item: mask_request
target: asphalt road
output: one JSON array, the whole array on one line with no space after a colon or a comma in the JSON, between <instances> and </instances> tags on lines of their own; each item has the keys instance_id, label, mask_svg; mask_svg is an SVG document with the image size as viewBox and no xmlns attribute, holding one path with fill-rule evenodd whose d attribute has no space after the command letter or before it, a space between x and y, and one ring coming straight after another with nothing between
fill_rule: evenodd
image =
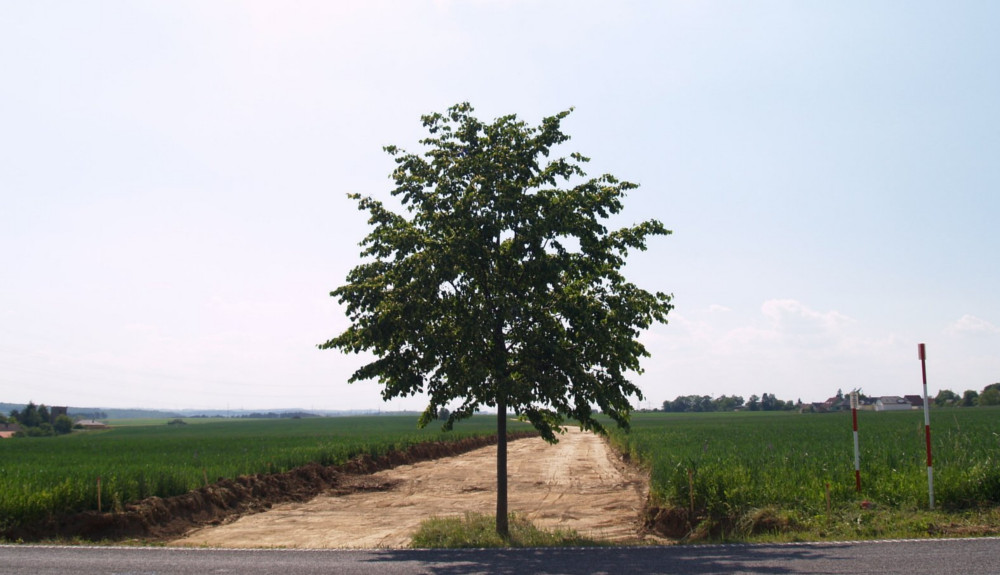
<instances>
[{"instance_id":1,"label":"asphalt road","mask_svg":"<svg viewBox=\"0 0 1000 575\"><path fill-rule=\"evenodd\" d=\"M651 547L494 550L401 551L395 550L238 550L147 547L91 547L12 545L0 546L0 575L146 575L267 574L290 575L379 573L387 575L417 573L448 575L483 573L551 573L580 574L663 573L689 575L724 573L815 574L852 574L867 573L921 575L952 573L965 575L1000 574L1000 538L767 545L730 545Z\"/></svg>"}]
</instances>

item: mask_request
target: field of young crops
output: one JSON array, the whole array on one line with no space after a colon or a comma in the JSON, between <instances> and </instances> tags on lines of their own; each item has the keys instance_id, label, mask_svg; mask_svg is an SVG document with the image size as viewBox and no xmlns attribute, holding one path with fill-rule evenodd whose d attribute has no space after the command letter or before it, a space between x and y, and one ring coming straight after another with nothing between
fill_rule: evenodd
<instances>
[{"instance_id":1,"label":"field of young crops","mask_svg":"<svg viewBox=\"0 0 1000 575\"><path fill-rule=\"evenodd\" d=\"M855 492L853 435L851 413L811 414L764 412L680 414L635 414L631 434L614 433L613 440L619 448L651 469L651 493L659 504L689 508L692 504L698 513L734 517L753 509L770 506L818 514L827 511L827 483L833 507L862 502L902 509L928 507L928 490L923 412L863 412L859 413L862 493ZM939 508L952 510L1000 504L1000 410L989 408L933 410L931 415L935 502Z\"/></svg>"},{"instance_id":2,"label":"field of young crops","mask_svg":"<svg viewBox=\"0 0 1000 575\"><path fill-rule=\"evenodd\" d=\"M416 429L416 415L301 419L230 420L167 426L165 420L140 426L123 426L104 431L77 432L69 436L0 440L0 528L49 514L98 509L98 477L101 484L101 507L105 510L150 496L168 497L186 492L222 478L259 473L282 472L314 461L326 465L343 463L360 454L380 455L422 442L455 440L470 436L495 434L495 417L481 416L459 423L453 432L443 433L439 424L433 423L423 430Z\"/></svg>"}]
</instances>

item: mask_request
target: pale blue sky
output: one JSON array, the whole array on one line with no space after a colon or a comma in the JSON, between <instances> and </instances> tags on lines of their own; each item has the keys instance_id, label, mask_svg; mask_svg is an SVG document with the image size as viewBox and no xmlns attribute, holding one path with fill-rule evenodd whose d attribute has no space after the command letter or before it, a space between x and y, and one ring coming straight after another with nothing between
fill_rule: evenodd
<instances>
[{"instance_id":1,"label":"pale blue sky","mask_svg":"<svg viewBox=\"0 0 1000 575\"><path fill-rule=\"evenodd\" d=\"M930 391L978 389L1000 380L1000 271L996 225L1000 207L1000 4L992 2L765 1L731 2L448 1L350 2L46 2L5 2L0 21L0 401L113 407L382 409L423 408L421 397L382 404L377 384L345 384L362 359L313 347L345 328L343 312L328 295L355 263L366 220L345 194L389 196L391 160L380 149L387 143L418 151L419 116L468 100L484 120L513 112L532 123L574 105L564 128L574 137L562 150L591 156L590 174L609 172L639 184L619 225L654 216L675 232L632 259L626 273L643 287L676 295L670 323L643 336L653 354L637 381L653 406L683 394L763 394L813 402L859 386L872 395L920 393L917 342L927 342Z\"/></svg>"}]
</instances>

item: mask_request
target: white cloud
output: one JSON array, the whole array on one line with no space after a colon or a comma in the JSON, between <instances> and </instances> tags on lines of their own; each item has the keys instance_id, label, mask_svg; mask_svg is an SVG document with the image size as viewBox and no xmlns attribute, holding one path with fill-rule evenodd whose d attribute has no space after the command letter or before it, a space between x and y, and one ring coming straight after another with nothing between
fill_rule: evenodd
<instances>
[{"instance_id":1,"label":"white cloud","mask_svg":"<svg viewBox=\"0 0 1000 575\"><path fill-rule=\"evenodd\" d=\"M853 319L836 311L820 312L813 310L796 300L784 299L766 300L761 307L761 313L771 321L771 329L780 335L791 336L818 336L831 335L841 332L846 325L853 323Z\"/></svg>"},{"instance_id":2,"label":"white cloud","mask_svg":"<svg viewBox=\"0 0 1000 575\"><path fill-rule=\"evenodd\" d=\"M723 313L732 311L731 308L718 304L713 304L709 306L708 311L711 313Z\"/></svg>"},{"instance_id":3,"label":"white cloud","mask_svg":"<svg viewBox=\"0 0 1000 575\"><path fill-rule=\"evenodd\" d=\"M993 324L981 318L969 314L965 314L946 328L945 333L951 336L972 336L996 334L1000 333L1000 328Z\"/></svg>"},{"instance_id":4,"label":"white cloud","mask_svg":"<svg viewBox=\"0 0 1000 575\"><path fill-rule=\"evenodd\" d=\"M822 400L841 389L861 388L882 394L898 393L897 385L911 358L909 343L890 333L871 332L870 327L836 310L818 311L797 299L771 299L763 302L757 310L730 310L726 313L713 313L705 308L688 316L671 314L670 325L656 330L656 336L645 339L653 357L645 363L648 372L644 389L650 397L669 398L690 393L729 394L774 393L782 399Z\"/></svg>"}]
</instances>

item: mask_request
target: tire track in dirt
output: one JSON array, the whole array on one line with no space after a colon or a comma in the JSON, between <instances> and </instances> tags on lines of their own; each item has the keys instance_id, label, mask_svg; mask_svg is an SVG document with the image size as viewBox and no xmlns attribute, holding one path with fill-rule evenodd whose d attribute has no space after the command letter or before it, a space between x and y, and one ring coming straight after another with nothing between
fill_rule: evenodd
<instances>
[{"instance_id":1,"label":"tire track in dirt","mask_svg":"<svg viewBox=\"0 0 1000 575\"><path fill-rule=\"evenodd\" d=\"M420 522L432 516L460 516L467 512L493 513L495 509L496 483L495 470L496 446L473 450L463 455L402 466L356 478L358 491L344 495L321 495L307 502L282 504L262 513L242 517L229 524L198 529L169 544L179 546L323 548L405 548ZM640 517L647 494L647 482L616 459L602 438L570 427L555 446L535 437L508 444L509 508L543 528L573 529L585 536L620 541L637 539L640 527Z\"/></svg>"}]
</instances>

